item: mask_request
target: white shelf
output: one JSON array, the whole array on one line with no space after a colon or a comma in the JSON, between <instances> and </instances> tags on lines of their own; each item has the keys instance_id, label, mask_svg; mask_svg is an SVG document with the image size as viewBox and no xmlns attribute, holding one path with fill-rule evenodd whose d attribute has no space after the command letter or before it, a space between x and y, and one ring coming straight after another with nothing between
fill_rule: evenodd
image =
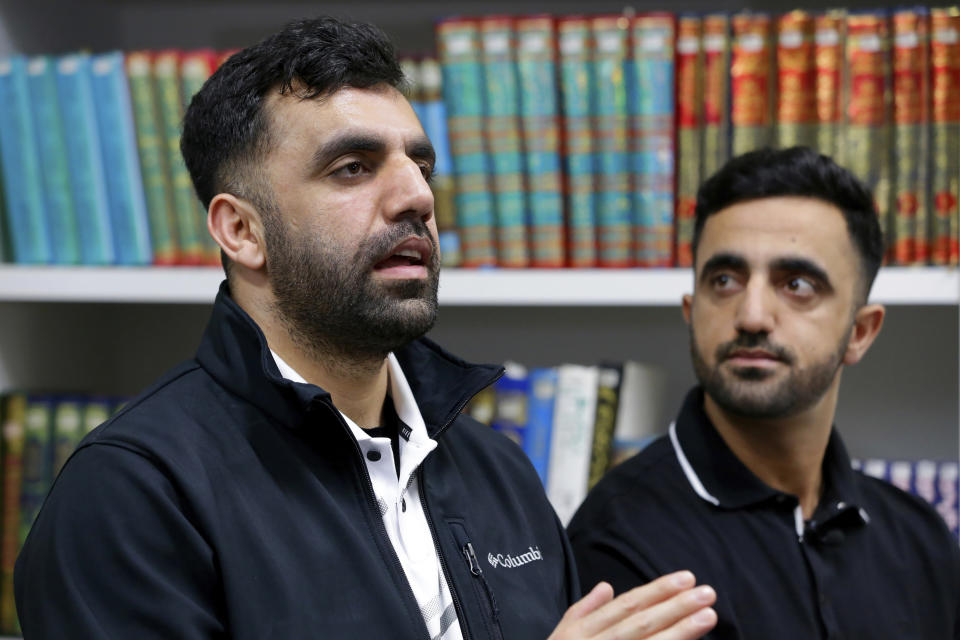
<instances>
[{"instance_id":1,"label":"white shelf","mask_svg":"<svg viewBox=\"0 0 960 640\"><path fill-rule=\"evenodd\" d=\"M448 269L441 276L440 303L449 306L674 306L679 304L682 295L692 289L692 275L689 269L577 270L567 269L543 270L482 270ZM218 267L199 267L138 268L132 267L70 267L2 265L0 269L0 301L150 303L182 303L205 304L212 302L223 275ZM882 268L874 287L871 300L892 305L960 305L960 272L954 268Z\"/></svg>"}]
</instances>

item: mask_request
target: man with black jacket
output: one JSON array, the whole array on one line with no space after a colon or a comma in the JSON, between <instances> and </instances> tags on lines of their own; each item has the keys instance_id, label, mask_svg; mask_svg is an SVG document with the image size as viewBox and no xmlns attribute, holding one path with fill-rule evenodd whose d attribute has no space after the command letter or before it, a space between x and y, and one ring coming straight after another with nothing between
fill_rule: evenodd
<instances>
[{"instance_id":1,"label":"man with black jacket","mask_svg":"<svg viewBox=\"0 0 960 640\"><path fill-rule=\"evenodd\" d=\"M515 445L460 413L469 398L502 375L498 367L469 365L422 337L435 320L440 259L429 180L435 154L402 92L402 76L389 43L373 27L319 19L301 21L228 59L193 99L184 122L182 150L199 196L207 207L209 231L221 246L226 275L196 357L171 371L85 440L58 477L17 562L16 599L25 639L388 638L652 638L678 640L698 637L714 624L713 591L682 571L613 599L610 585L599 585L581 600L568 542L530 464Z\"/></svg>"}]
</instances>

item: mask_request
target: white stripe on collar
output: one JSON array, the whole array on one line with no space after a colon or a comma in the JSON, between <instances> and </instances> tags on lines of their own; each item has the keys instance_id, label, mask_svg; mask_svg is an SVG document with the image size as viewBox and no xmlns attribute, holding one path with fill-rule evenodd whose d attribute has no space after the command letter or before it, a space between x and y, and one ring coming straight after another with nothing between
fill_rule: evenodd
<instances>
[{"instance_id":1,"label":"white stripe on collar","mask_svg":"<svg viewBox=\"0 0 960 640\"><path fill-rule=\"evenodd\" d=\"M681 447L676 432L676 423L675 421L670 424L669 431L669 437L679 463L691 487L700 498L716 506L720 506L720 501L706 490L686 456Z\"/></svg>"}]
</instances>

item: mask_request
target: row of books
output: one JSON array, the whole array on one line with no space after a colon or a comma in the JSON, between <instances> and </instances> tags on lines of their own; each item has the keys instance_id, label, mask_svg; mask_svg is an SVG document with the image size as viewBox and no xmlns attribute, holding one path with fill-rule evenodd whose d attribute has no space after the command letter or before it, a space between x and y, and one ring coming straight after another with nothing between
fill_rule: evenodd
<instances>
[{"instance_id":1,"label":"row of books","mask_svg":"<svg viewBox=\"0 0 960 640\"><path fill-rule=\"evenodd\" d=\"M565 364L554 367L527 368L513 361L505 365L506 374L493 385L473 399L466 410L470 415L515 440L530 458L561 521L566 524L584 499L588 490L615 464L631 456L666 430L669 418L665 410L666 375L659 367L635 361L591 365Z\"/></svg>"},{"instance_id":2,"label":"row of books","mask_svg":"<svg viewBox=\"0 0 960 640\"><path fill-rule=\"evenodd\" d=\"M206 231L206 215L196 197L179 149L181 122L186 105L224 55L211 50L189 51L166 50L26 56L12 55L0 59L0 152L5 207L0 218L0 260L26 264L142 265L219 264L219 250Z\"/></svg>"},{"instance_id":3,"label":"row of books","mask_svg":"<svg viewBox=\"0 0 960 640\"><path fill-rule=\"evenodd\" d=\"M60 468L88 432L109 418L125 401L119 398L75 394L71 395L12 392L0 396L0 452L2 484L0 519L0 633L10 634L18 632L13 592L13 575L15 559Z\"/></svg>"},{"instance_id":4,"label":"row of books","mask_svg":"<svg viewBox=\"0 0 960 640\"><path fill-rule=\"evenodd\" d=\"M954 535L960 537L960 463L955 461L937 462L930 460L913 461L873 459L860 460L854 459L853 466L867 475L887 481L904 491L924 499L938 511Z\"/></svg>"},{"instance_id":5,"label":"row of books","mask_svg":"<svg viewBox=\"0 0 960 640\"><path fill-rule=\"evenodd\" d=\"M593 365L563 364L553 367L527 368L512 361L505 364L506 374L492 386L473 399L466 409L470 415L513 439L530 458L561 521L567 524L591 488L612 467L637 453L656 438L666 433L674 408L665 406L667 378L665 372L657 366L634 361ZM952 533L960 539L960 465L958 461L896 461L871 458L864 460L853 459L853 466L868 475L882 479L929 502L941 515Z\"/></svg>"},{"instance_id":6,"label":"row of books","mask_svg":"<svg viewBox=\"0 0 960 640\"><path fill-rule=\"evenodd\" d=\"M659 13L582 16L492 16L446 19L436 26L455 187L455 205L463 266L578 267L689 266L696 188L731 156L764 146L809 145L847 165L874 190L889 249L889 264L957 264L960 259L960 41L960 10L913 8L891 12L795 11L779 15L751 12L698 15Z\"/></svg>"}]
</instances>

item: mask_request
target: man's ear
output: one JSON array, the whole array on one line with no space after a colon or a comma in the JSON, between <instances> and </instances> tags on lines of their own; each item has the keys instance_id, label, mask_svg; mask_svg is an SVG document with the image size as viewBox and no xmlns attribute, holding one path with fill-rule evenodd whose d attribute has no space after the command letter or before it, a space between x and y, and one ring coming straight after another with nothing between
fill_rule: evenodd
<instances>
[{"instance_id":1,"label":"man's ear","mask_svg":"<svg viewBox=\"0 0 960 640\"><path fill-rule=\"evenodd\" d=\"M693 294L684 294L682 297L682 310L683 316L687 325L689 326L691 321L691 317L693 300Z\"/></svg>"},{"instance_id":2,"label":"man's ear","mask_svg":"<svg viewBox=\"0 0 960 640\"><path fill-rule=\"evenodd\" d=\"M855 314L854 323L843 360L844 365L854 365L861 360L879 333L885 316L885 308L879 304L869 304L860 308Z\"/></svg>"},{"instance_id":3,"label":"man's ear","mask_svg":"<svg viewBox=\"0 0 960 640\"><path fill-rule=\"evenodd\" d=\"M212 199L208 208L207 223L208 231L228 257L235 263L254 271L261 269L265 263L265 246L262 220L256 208L248 201L226 193L219 193Z\"/></svg>"}]
</instances>

